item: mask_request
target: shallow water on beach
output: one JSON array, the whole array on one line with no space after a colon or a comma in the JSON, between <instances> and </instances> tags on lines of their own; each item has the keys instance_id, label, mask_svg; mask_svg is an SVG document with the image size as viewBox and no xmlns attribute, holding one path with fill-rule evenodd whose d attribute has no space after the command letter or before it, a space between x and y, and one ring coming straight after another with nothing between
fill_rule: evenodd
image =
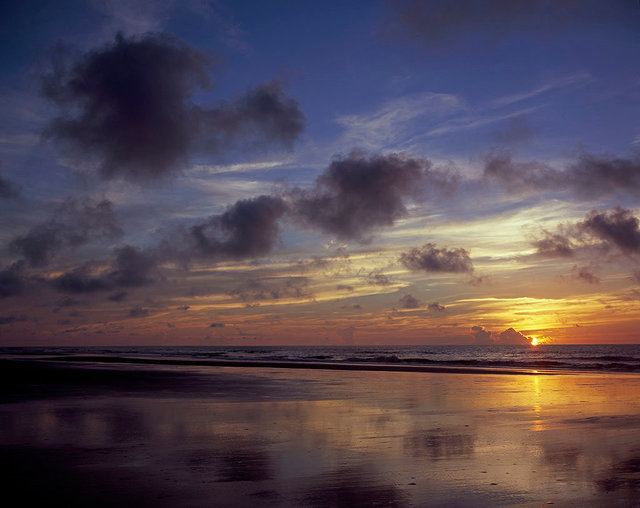
<instances>
[{"instance_id":1,"label":"shallow water on beach","mask_svg":"<svg viewBox=\"0 0 640 508\"><path fill-rule=\"evenodd\" d=\"M200 367L86 367L57 367L49 377L64 388L45 397L36 389L0 406L0 449L12 468L6 484L28 500L56 498L72 505L221 506L539 506L551 502L558 506L634 506L640 492L640 376L629 374L598 375L512 376L416 373L308 371L279 369ZM88 388L86 378L96 381Z\"/></svg>"},{"instance_id":2,"label":"shallow water on beach","mask_svg":"<svg viewBox=\"0 0 640 508\"><path fill-rule=\"evenodd\" d=\"M523 345L503 345L405 346L182 346L73 347L0 347L0 356L73 355L91 355L137 357L161 359L201 360L212 359L244 361L279 361L345 363L384 365L414 365L418 366L533 369L564 371L621 372L640 372L640 344L588 345L571 345L541 344L537 346Z\"/></svg>"}]
</instances>

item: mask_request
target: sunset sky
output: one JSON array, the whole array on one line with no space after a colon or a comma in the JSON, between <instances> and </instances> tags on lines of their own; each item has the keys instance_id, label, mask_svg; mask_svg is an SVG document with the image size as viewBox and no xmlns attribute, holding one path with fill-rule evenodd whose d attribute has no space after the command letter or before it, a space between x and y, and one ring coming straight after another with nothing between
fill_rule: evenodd
<instances>
[{"instance_id":1,"label":"sunset sky","mask_svg":"<svg viewBox=\"0 0 640 508\"><path fill-rule=\"evenodd\" d=\"M640 4L635 0L543 0L271 1L144 0L24 1L1 7L0 107L0 345L488 344L517 343L640 343Z\"/></svg>"}]
</instances>

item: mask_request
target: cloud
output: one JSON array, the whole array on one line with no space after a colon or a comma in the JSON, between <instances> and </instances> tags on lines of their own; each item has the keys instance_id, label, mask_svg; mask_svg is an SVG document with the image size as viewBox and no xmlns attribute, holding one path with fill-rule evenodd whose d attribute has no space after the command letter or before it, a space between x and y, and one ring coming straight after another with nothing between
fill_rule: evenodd
<instances>
[{"instance_id":1,"label":"cloud","mask_svg":"<svg viewBox=\"0 0 640 508\"><path fill-rule=\"evenodd\" d=\"M24 315L12 315L10 316L0 316L0 325L7 325L19 322L23 322L27 321L28 318Z\"/></svg>"},{"instance_id":2,"label":"cloud","mask_svg":"<svg viewBox=\"0 0 640 508\"><path fill-rule=\"evenodd\" d=\"M413 296L409 294L405 295L400 298L400 304L401 308L406 309L415 309L420 307L421 305L420 301Z\"/></svg>"},{"instance_id":3,"label":"cloud","mask_svg":"<svg viewBox=\"0 0 640 508\"><path fill-rule=\"evenodd\" d=\"M149 33L128 37L119 34L113 43L91 50L71 61L67 54L54 60L51 71L42 78L42 94L60 108L61 114L50 122L44 133L45 137L58 141L78 158L90 158L97 163L101 176L107 179L119 177L137 181L154 179L180 171L195 152L217 154L240 143L243 149L260 147L274 143L289 147L302 131L304 120L296 101L285 96L278 82L263 84L245 93L232 102L208 107L193 103L196 92L210 88L209 70L214 59L178 39L165 33Z\"/></svg>"},{"instance_id":4,"label":"cloud","mask_svg":"<svg viewBox=\"0 0 640 508\"><path fill-rule=\"evenodd\" d=\"M225 324L220 322L214 322L209 325L210 328L221 328L225 327Z\"/></svg>"},{"instance_id":5,"label":"cloud","mask_svg":"<svg viewBox=\"0 0 640 508\"><path fill-rule=\"evenodd\" d=\"M441 305L437 302L432 302L427 305L427 309L430 311L437 312L443 312L446 310L446 306Z\"/></svg>"},{"instance_id":6,"label":"cloud","mask_svg":"<svg viewBox=\"0 0 640 508\"><path fill-rule=\"evenodd\" d=\"M17 186L0 175L0 199L10 199L18 197L20 193Z\"/></svg>"},{"instance_id":7,"label":"cloud","mask_svg":"<svg viewBox=\"0 0 640 508\"><path fill-rule=\"evenodd\" d=\"M543 229L538 237L533 236L530 240L531 244L537 248L537 253L546 257L570 257L576 255L578 249L586 247L601 247L607 250L615 248L626 254L640 254L640 221L634 214L632 210L618 206L608 210L593 210L587 213L584 220L573 223L560 225L554 233Z\"/></svg>"},{"instance_id":8,"label":"cloud","mask_svg":"<svg viewBox=\"0 0 640 508\"><path fill-rule=\"evenodd\" d=\"M524 335L513 328L509 328L501 332L493 332L486 330L481 326L472 326L472 336L476 345L531 345L531 338Z\"/></svg>"},{"instance_id":9,"label":"cloud","mask_svg":"<svg viewBox=\"0 0 640 508\"><path fill-rule=\"evenodd\" d=\"M287 298L294 299L313 299L313 294L309 289L309 280L305 277L289 277L284 279L264 280L250 279L231 291L229 295L238 297L245 302L254 302L283 299Z\"/></svg>"},{"instance_id":10,"label":"cloud","mask_svg":"<svg viewBox=\"0 0 640 508\"><path fill-rule=\"evenodd\" d=\"M118 291L114 293L113 293L107 297L107 300L115 302L120 302L125 300L128 295L129 294L125 291Z\"/></svg>"},{"instance_id":11,"label":"cloud","mask_svg":"<svg viewBox=\"0 0 640 508\"><path fill-rule=\"evenodd\" d=\"M434 170L428 160L409 158L401 154L373 155L368 157L362 152L355 151L346 157L337 157L317 179L312 189L308 190L297 189L291 193L293 215L305 224L341 239L368 242L375 230L392 225L399 219L407 215L407 202L422 198L425 192L436 189L442 191L455 189L456 179L448 171Z\"/></svg>"},{"instance_id":12,"label":"cloud","mask_svg":"<svg viewBox=\"0 0 640 508\"><path fill-rule=\"evenodd\" d=\"M535 247L539 255L550 258L565 258L572 257L575 252L571 239L560 233L553 233L543 229L541 232L542 236L531 240L531 245Z\"/></svg>"},{"instance_id":13,"label":"cloud","mask_svg":"<svg viewBox=\"0 0 640 508\"><path fill-rule=\"evenodd\" d=\"M574 265L571 270L571 278L592 284L600 284L600 279L595 272L597 270L597 266L580 266Z\"/></svg>"},{"instance_id":14,"label":"cloud","mask_svg":"<svg viewBox=\"0 0 640 508\"><path fill-rule=\"evenodd\" d=\"M530 345L531 339L519 332L512 328L509 329L494 335L494 341L496 344L509 345Z\"/></svg>"},{"instance_id":15,"label":"cloud","mask_svg":"<svg viewBox=\"0 0 640 508\"><path fill-rule=\"evenodd\" d=\"M402 253L399 260L406 268L412 271L421 271L439 273L469 273L473 272L473 265L468 253L465 249L459 248L447 249L449 248L438 248L432 243L428 243L419 248L413 248L406 253Z\"/></svg>"},{"instance_id":16,"label":"cloud","mask_svg":"<svg viewBox=\"0 0 640 508\"><path fill-rule=\"evenodd\" d=\"M221 215L211 217L207 222L193 226L190 230L190 238L195 244L195 249L199 254L208 258L219 259L239 259L256 257L264 255L271 251L277 242L279 233L278 221L284 214L287 208L285 203L281 198L263 195L256 198L241 200L237 202Z\"/></svg>"},{"instance_id":17,"label":"cloud","mask_svg":"<svg viewBox=\"0 0 640 508\"><path fill-rule=\"evenodd\" d=\"M149 315L149 311L148 310L141 307L141 306L138 305L131 308L128 313L128 316L132 318L140 318L145 317Z\"/></svg>"},{"instance_id":18,"label":"cloud","mask_svg":"<svg viewBox=\"0 0 640 508\"><path fill-rule=\"evenodd\" d=\"M69 198L60 205L55 211L52 218L31 228L27 234L14 238L10 243L9 247L11 251L21 256L32 266L44 266L56 255L65 250L85 244L95 240L116 238L122 234L117 218L110 201L104 200L94 205L88 200L79 202L73 198Z\"/></svg>"},{"instance_id":19,"label":"cloud","mask_svg":"<svg viewBox=\"0 0 640 508\"><path fill-rule=\"evenodd\" d=\"M587 216L583 222L579 224L579 228L587 233L608 243L612 243L623 251L629 253L640 252L640 231L638 218L633 215L632 211L621 207L615 207L609 211L591 211Z\"/></svg>"},{"instance_id":20,"label":"cloud","mask_svg":"<svg viewBox=\"0 0 640 508\"><path fill-rule=\"evenodd\" d=\"M472 335L474 339L474 344L479 345L489 345L494 343L491 337L491 332L485 330L480 326L472 326Z\"/></svg>"},{"instance_id":21,"label":"cloud","mask_svg":"<svg viewBox=\"0 0 640 508\"><path fill-rule=\"evenodd\" d=\"M386 275L377 270L369 273L366 278L367 282L372 285L386 286L392 284L392 280Z\"/></svg>"},{"instance_id":22,"label":"cloud","mask_svg":"<svg viewBox=\"0 0 640 508\"><path fill-rule=\"evenodd\" d=\"M103 291L110 291L120 288L133 288L148 285L156 281L159 276L157 264L158 260L153 252L143 250L129 245L115 249L115 258L109 269L98 274L94 274L94 268L92 264L86 264L71 270L52 280L52 286L58 290L69 293L89 293ZM123 293L118 292L108 298L113 301L119 301L111 298ZM120 298L123 299L126 293Z\"/></svg>"},{"instance_id":23,"label":"cloud","mask_svg":"<svg viewBox=\"0 0 640 508\"><path fill-rule=\"evenodd\" d=\"M516 162L512 160L512 152L508 150L494 150L485 158L484 177L501 185L513 192L562 191L569 191L579 198L587 199L611 195L618 192L640 197L640 154L629 158L622 158L605 155L581 154L567 168L560 170L540 161Z\"/></svg>"},{"instance_id":24,"label":"cloud","mask_svg":"<svg viewBox=\"0 0 640 508\"><path fill-rule=\"evenodd\" d=\"M462 108L462 101L454 95L427 92L427 93L414 94L390 100L373 112L359 115L345 115L337 118L337 123L345 127L346 131L342 137L342 141L346 144L372 149L383 147L392 143L396 143L402 138L406 137L407 131L412 122L418 118L427 115L431 118L440 116Z\"/></svg>"},{"instance_id":25,"label":"cloud","mask_svg":"<svg viewBox=\"0 0 640 508\"><path fill-rule=\"evenodd\" d=\"M18 261L8 266L0 271L0 298L5 298L19 295L24 291L27 284L27 277L25 273L24 261Z\"/></svg>"},{"instance_id":26,"label":"cloud","mask_svg":"<svg viewBox=\"0 0 640 508\"><path fill-rule=\"evenodd\" d=\"M427 47L452 48L463 45L491 42L498 43L511 36L539 38L544 37L550 32L577 25L587 26L615 21L620 29L626 24L626 19L634 13L629 2L601 2L597 0L539 0L535 1L523 0L487 0L480 2L473 0L459 0L455 2L444 0L404 0L392 3L393 9L390 15L392 19L389 29L392 34L403 38L423 42Z\"/></svg>"}]
</instances>

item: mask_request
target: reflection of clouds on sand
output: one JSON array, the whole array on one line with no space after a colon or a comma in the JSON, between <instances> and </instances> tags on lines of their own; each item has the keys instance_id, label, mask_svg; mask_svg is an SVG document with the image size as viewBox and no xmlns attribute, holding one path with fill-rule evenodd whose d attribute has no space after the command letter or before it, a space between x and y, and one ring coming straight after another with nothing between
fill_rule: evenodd
<instances>
[{"instance_id":1,"label":"reflection of clouds on sand","mask_svg":"<svg viewBox=\"0 0 640 508\"><path fill-rule=\"evenodd\" d=\"M310 485L303 489L300 501L300 506L361 507L377 506L398 507L407 506L407 494L382 474L365 467L344 467L328 471L313 480Z\"/></svg>"},{"instance_id":2,"label":"reflection of clouds on sand","mask_svg":"<svg viewBox=\"0 0 640 508\"><path fill-rule=\"evenodd\" d=\"M406 453L411 456L418 457L425 456L433 459L448 458L460 456L470 456L474 451L476 436L469 433L457 433L452 429L443 429L437 428L423 431L414 431L405 435L403 442L403 447Z\"/></svg>"},{"instance_id":3,"label":"reflection of clouds on sand","mask_svg":"<svg viewBox=\"0 0 640 508\"><path fill-rule=\"evenodd\" d=\"M539 505L551 500L560 505L611 505L640 489L640 469L638 457L640 426L640 376L559 375L539 377L490 375L221 368L131 370L76 367L51 373L32 371L35 387L46 379L55 384L44 399L15 381L13 387L26 398L0 405L0 454L6 452L42 478L35 491L60 493L70 478L83 483L87 468L95 478L90 485L140 500L142 506L196 506L214 498L220 505L367 506L376 503L387 506L488 506ZM48 456L65 478L58 486L43 476L50 470L38 464ZM74 494L82 503L96 501L84 486ZM83 380L90 380L90 389L81 389Z\"/></svg>"}]
</instances>

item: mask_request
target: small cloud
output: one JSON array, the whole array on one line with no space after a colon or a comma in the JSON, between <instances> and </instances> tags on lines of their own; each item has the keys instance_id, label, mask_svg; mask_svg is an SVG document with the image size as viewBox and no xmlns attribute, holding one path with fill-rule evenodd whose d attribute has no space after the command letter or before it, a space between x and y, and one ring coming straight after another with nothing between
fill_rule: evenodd
<instances>
[{"instance_id":1,"label":"small cloud","mask_svg":"<svg viewBox=\"0 0 640 508\"><path fill-rule=\"evenodd\" d=\"M138 305L131 308L128 313L128 316L132 318L140 318L145 317L149 315L149 310L145 309Z\"/></svg>"},{"instance_id":2,"label":"small cloud","mask_svg":"<svg viewBox=\"0 0 640 508\"><path fill-rule=\"evenodd\" d=\"M214 322L209 325L210 328L222 328L226 326L224 323L220 322Z\"/></svg>"},{"instance_id":3,"label":"small cloud","mask_svg":"<svg viewBox=\"0 0 640 508\"><path fill-rule=\"evenodd\" d=\"M591 284L600 284L600 279L596 273L597 268L594 266L578 266L574 265L571 270L571 278L575 280L579 280Z\"/></svg>"},{"instance_id":4,"label":"small cloud","mask_svg":"<svg viewBox=\"0 0 640 508\"><path fill-rule=\"evenodd\" d=\"M401 308L406 309L415 309L420 307L421 305L420 301L410 294L406 294L400 298L400 304Z\"/></svg>"},{"instance_id":5,"label":"small cloud","mask_svg":"<svg viewBox=\"0 0 640 508\"><path fill-rule=\"evenodd\" d=\"M128 294L126 291L119 291L108 295L107 300L115 302L120 302L126 299L126 298Z\"/></svg>"},{"instance_id":6,"label":"small cloud","mask_svg":"<svg viewBox=\"0 0 640 508\"><path fill-rule=\"evenodd\" d=\"M28 320L27 316L23 315L12 315L10 316L0 316L0 325L7 325L20 322L24 322Z\"/></svg>"},{"instance_id":7,"label":"small cloud","mask_svg":"<svg viewBox=\"0 0 640 508\"><path fill-rule=\"evenodd\" d=\"M346 291L350 292L354 291L354 287L350 285L342 284L338 284L336 287L337 290L342 291Z\"/></svg>"},{"instance_id":8,"label":"small cloud","mask_svg":"<svg viewBox=\"0 0 640 508\"><path fill-rule=\"evenodd\" d=\"M176 308L176 310L186 311L190 309L190 306L186 305L185 306L181 306Z\"/></svg>"},{"instance_id":9,"label":"small cloud","mask_svg":"<svg viewBox=\"0 0 640 508\"><path fill-rule=\"evenodd\" d=\"M427 309L430 311L435 312L443 312L447 309L446 308L445 306L441 305L437 302L432 302L427 305Z\"/></svg>"}]
</instances>

